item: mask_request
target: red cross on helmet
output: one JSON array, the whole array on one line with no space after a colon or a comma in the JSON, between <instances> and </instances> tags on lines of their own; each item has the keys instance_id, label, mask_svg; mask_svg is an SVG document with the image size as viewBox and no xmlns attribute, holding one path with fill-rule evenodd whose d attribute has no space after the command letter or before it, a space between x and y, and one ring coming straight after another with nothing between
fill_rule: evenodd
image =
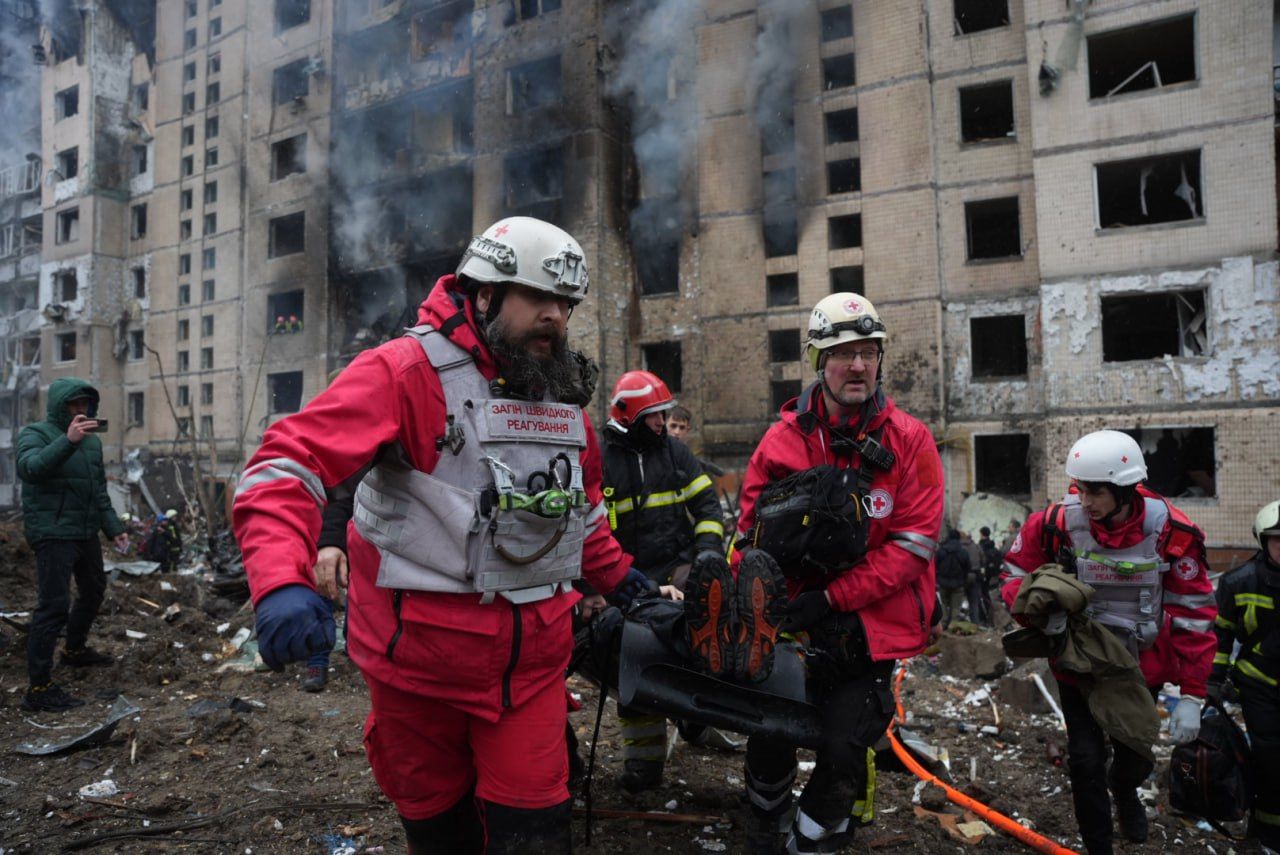
<instances>
[{"instance_id":1,"label":"red cross on helmet","mask_svg":"<svg viewBox=\"0 0 1280 855\"><path fill-rule=\"evenodd\" d=\"M1068 476L1076 481L1114 484L1118 486L1133 486L1146 479L1147 470L1141 448L1132 437L1119 431L1101 430L1084 435L1074 444L1068 455L1065 469Z\"/></svg>"},{"instance_id":2,"label":"red cross on helmet","mask_svg":"<svg viewBox=\"0 0 1280 855\"><path fill-rule=\"evenodd\" d=\"M615 384L610 400L609 423L625 432L637 420L652 413L666 411L675 406L675 402L665 382L649 371L637 370L624 373Z\"/></svg>"}]
</instances>

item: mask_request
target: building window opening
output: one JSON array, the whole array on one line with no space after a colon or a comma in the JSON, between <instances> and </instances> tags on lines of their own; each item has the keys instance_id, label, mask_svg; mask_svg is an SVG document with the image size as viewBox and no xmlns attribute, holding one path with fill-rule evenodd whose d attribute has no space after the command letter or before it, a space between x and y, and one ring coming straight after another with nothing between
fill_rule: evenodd
<instances>
[{"instance_id":1,"label":"building window opening","mask_svg":"<svg viewBox=\"0 0 1280 855\"><path fill-rule=\"evenodd\" d=\"M954 22L956 35L964 35L1007 26L1011 24L1007 0L954 0Z\"/></svg>"},{"instance_id":2,"label":"building window opening","mask_svg":"<svg viewBox=\"0 0 1280 855\"><path fill-rule=\"evenodd\" d=\"M56 217L56 243L60 244L74 242L79 239L79 226L80 220L78 207L59 212Z\"/></svg>"},{"instance_id":3,"label":"building window opening","mask_svg":"<svg viewBox=\"0 0 1280 855\"><path fill-rule=\"evenodd\" d=\"M970 318L971 364L972 378L979 379L1026 377L1028 370L1028 355L1024 316L1018 315Z\"/></svg>"},{"instance_id":4,"label":"building window opening","mask_svg":"<svg viewBox=\"0 0 1280 855\"><path fill-rule=\"evenodd\" d=\"M1197 80L1195 48L1195 15L1187 15L1102 33L1087 38L1090 98L1097 99Z\"/></svg>"},{"instance_id":5,"label":"building window opening","mask_svg":"<svg viewBox=\"0 0 1280 855\"><path fill-rule=\"evenodd\" d=\"M965 211L969 260L986 260L1016 258L1022 256L1018 197L966 202Z\"/></svg>"},{"instance_id":6,"label":"building window opening","mask_svg":"<svg viewBox=\"0 0 1280 855\"><path fill-rule=\"evenodd\" d=\"M800 379L790 380L770 381L771 413L778 413L787 402L799 396L802 390L802 383Z\"/></svg>"},{"instance_id":7,"label":"building window opening","mask_svg":"<svg viewBox=\"0 0 1280 855\"><path fill-rule=\"evenodd\" d=\"M851 5L847 5L826 10L821 13L821 42L828 42L853 37L853 17Z\"/></svg>"},{"instance_id":8,"label":"building window opening","mask_svg":"<svg viewBox=\"0 0 1280 855\"><path fill-rule=\"evenodd\" d=\"M55 158L55 169L61 180L75 178L78 174L78 147L73 147L58 153Z\"/></svg>"},{"instance_id":9,"label":"building window opening","mask_svg":"<svg viewBox=\"0 0 1280 855\"><path fill-rule=\"evenodd\" d=\"M411 61L416 62L429 62L433 64L432 74L441 73L449 77L463 77L471 73L471 28L469 11L460 15L457 6L446 6L440 9L417 15L413 20L411 28Z\"/></svg>"},{"instance_id":10,"label":"building window opening","mask_svg":"<svg viewBox=\"0 0 1280 855\"><path fill-rule=\"evenodd\" d=\"M272 180L277 181L293 174L305 173L306 169L305 159L306 135L302 134L282 140L272 144Z\"/></svg>"},{"instance_id":11,"label":"building window opening","mask_svg":"<svg viewBox=\"0 0 1280 855\"><path fill-rule=\"evenodd\" d=\"M681 232L678 216L679 204L675 197L660 200L646 200L636 214L647 210L648 216L633 216L631 223L631 240L642 295L679 294Z\"/></svg>"},{"instance_id":12,"label":"building window opening","mask_svg":"<svg viewBox=\"0 0 1280 855\"><path fill-rule=\"evenodd\" d=\"M530 216L554 222L559 219L560 200L563 194L563 152L560 145L508 157L504 163L504 178L506 207L510 213Z\"/></svg>"},{"instance_id":13,"label":"building window opening","mask_svg":"<svg viewBox=\"0 0 1280 855\"><path fill-rule=\"evenodd\" d=\"M214 383L201 383L200 401L202 405L212 405L214 402Z\"/></svg>"},{"instance_id":14,"label":"building window opening","mask_svg":"<svg viewBox=\"0 0 1280 855\"><path fill-rule=\"evenodd\" d=\"M788 100L783 108L779 111L769 113L761 129L761 144L762 156L767 157L791 152L795 150L796 139L794 110L792 103Z\"/></svg>"},{"instance_id":15,"label":"building window opening","mask_svg":"<svg viewBox=\"0 0 1280 855\"><path fill-rule=\"evenodd\" d=\"M141 392L132 392L127 395L128 425L132 427L139 427L144 425L145 421L145 393Z\"/></svg>"},{"instance_id":16,"label":"building window opening","mask_svg":"<svg viewBox=\"0 0 1280 855\"><path fill-rule=\"evenodd\" d=\"M205 271L216 269L216 248L207 248L202 251L202 267Z\"/></svg>"},{"instance_id":17,"label":"building window opening","mask_svg":"<svg viewBox=\"0 0 1280 855\"><path fill-rule=\"evenodd\" d=\"M267 328L269 332L276 334L284 334L302 331L304 303L304 291L297 290L268 295Z\"/></svg>"},{"instance_id":18,"label":"building window opening","mask_svg":"<svg viewBox=\"0 0 1280 855\"><path fill-rule=\"evenodd\" d=\"M202 280L202 300L207 302L215 300L215 280Z\"/></svg>"},{"instance_id":19,"label":"building window opening","mask_svg":"<svg viewBox=\"0 0 1280 855\"><path fill-rule=\"evenodd\" d=\"M1206 325L1205 294L1203 290L1101 297L1103 348L1103 361L1112 362L1159 359L1165 356L1196 357L1208 355L1208 339Z\"/></svg>"},{"instance_id":20,"label":"building window opening","mask_svg":"<svg viewBox=\"0 0 1280 855\"><path fill-rule=\"evenodd\" d=\"M1199 150L1152 157L1098 164L1095 168L1098 226L1103 229L1195 220L1204 217L1201 183L1201 159Z\"/></svg>"},{"instance_id":21,"label":"building window opening","mask_svg":"<svg viewBox=\"0 0 1280 855\"><path fill-rule=\"evenodd\" d=\"M268 374L268 409L270 414L280 414L297 412L301 406L303 375L301 371Z\"/></svg>"},{"instance_id":22,"label":"building window opening","mask_svg":"<svg viewBox=\"0 0 1280 855\"><path fill-rule=\"evenodd\" d=\"M133 285L133 297L136 299L143 299L147 297L146 280L146 269L141 267L136 267L131 270Z\"/></svg>"},{"instance_id":23,"label":"building window opening","mask_svg":"<svg viewBox=\"0 0 1280 855\"><path fill-rule=\"evenodd\" d=\"M859 140L858 110L854 108L841 110L825 113L826 141L828 145L852 142Z\"/></svg>"},{"instance_id":24,"label":"building window opening","mask_svg":"<svg viewBox=\"0 0 1280 855\"><path fill-rule=\"evenodd\" d=\"M310 20L311 10L310 0L275 0L275 32L279 33L306 23Z\"/></svg>"},{"instance_id":25,"label":"building window opening","mask_svg":"<svg viewBox=\"0 0 1280 855\"><path fill-rule=\"evenodd\" d=\"M197 64L193 61L185 64L183 68L183 83L195 82L197 73Z\"/></svg>"},{"instance_id":26,"label":"building window opening","mask_svg":"<svg viewBox=\"0 0 1280 855\"><path fill-rule=\"evenodd\" d=\"M61 362L70 362L76 360L76 332L58 333L55 338L55 345L56 361Z\"/></svg>"},{"instance_id":27,"label":"building window opening","mask_svg":"<svg viewBox=\"0 0 1280 855\"><path fill-rule=\"evenodd\" d=\"M190 371L190 355L188 350L182 350L177 352L177 371L181 373L186 373Z\"/></svg>"},{"instance_id":28,"label":"building window opening","mask_svg":"<svg viewBox=\"0 0 1280 855\"><path fill-rule=\"evenodd\" d=\"M149 85L145 83L137 85L134 89L134 104L137 110L144 111L148 109L149 103Z\"/></svg>"},{"instance_id":29,"label":"building window opening","mask_svg":"<svg viewBox=\"0 0 1280 855\"><path fill-rule=\"evenodd\" d=\"M192 220L188 218L180 221L179 226L179 238L182 242L192 238Z\"/></svg>"},{"instance_id":30,"label":"building window opening","mask_svg":"<svg viewBox=\"0 0 1280 855\"><path fill-rule=\"evenodd\" d=\"M518 4L519 20L525 20L560 9L561 7L561 0L519 0Z\"/></svg>"},{"instance_id":31,"label":"building window opening","mask_svg":"<svg viewBox=\"0 0 1280 855\"><path fill-rule=\"evenodd\" d=\"M182 306L189 305L191 301L191 286L187 283L178 284L177 293L177 299L178 305Z\"/></svg>"},{"instance_id":32,"label":"building window opening","mask_svg":"<svg viewBox=\"0 0 1280 855\"><path fill-rule=\"evenodd\" d=\"M201 318L201 333L202 337L212 336L214 332L214 315L203 315Z\"/></svg>"},{"instance_id":33,"label":"building window opening","mask_svg":"<svg viewBox=\"0 0 1280 855\"><path fill-rule=\"evenodd\" d=\"M669 341L642 345L641 350L643 368L655 374L667 384L669 390L674 394L679 394L682 390L683 371L682 362L682 343Z\"/></svg>"},{"instance_id":34,"label":"building window opening","mask_svg":"<svg viewBox=\"0 0 1280 855\"><path fill-rule=\"evenodd\" d=\"M185 147L193 145L195 141L195 128L193 125L183 126L181 133L181 145Z\"/></svg>"},{"instance_id":35,"label":"building window opening","mask_svg":"<svg viewBox=\"0 0 1280 855\"><path fill-rule=\"evenodd\" d=\"M193 208L194 200L194 194L192 189L183 189L180 193L180 211L185 212L189 211Z\"/></svg>"},{"instance_id":36,"label":"building window opening","mask_svg":"<svg viewBox=\"0 0 1280 855\"><path fill-rule=\"evenodd\" d=\"M1013 83L1010 79L987 84L961 88L959 92L961 138L964 143L982 142L1012 139L1016 137L1014 111Z\"/></svg>"},{"instance_id":37,"label":"building window opening","mask_svg":"<svg viewBox=\"0 0 1280 855\"><path fill-rule=\"evenodd\" d=\"M77 115L79 111L79 97L78 86L73 86L55 93L55 120L61 120Z\"/></svg>"},{"instance_id":38,"label":"building window opening","mask_svg":"<svg viewBox=\"0 0 1280 855\"><path fill-rule=\"evenodd\" d=\"M854 86L856 81L855 62L855 55L851 53L822 59L823 90L830 90Z\"/></svg>"},{"instance_id":39,"label":"building window opening","mask_svg":"<svg viewBox=\"0 0 1280 855\"><path fill-rule=\"evenodd\" d=\"M852 158L827 162L828 194L833 195L854 192L860 192L860 159Z\"/></svg>"},{"instance_id":40,"label":"building window opening","mask_svg":"<svg viewBox=\"0 0 1280 855\"><path fill-rule=\"evenodd\" d=\"M132 330L129 334L129 357L130 361L139 361L144 359L146 354L145 343L145 336L143 330Z\"/></svg>"},{"instance_id":41,"label":"building window opening","mask_svg":"<svg viewBox=\"0 0 1280 855\"><path fill-rule=\"evenodd\" d=\"M134 145L132 151L133 155L132 160L133 176L139 176L143 175L147 172L149 163L148 149L147 145Z\"/></svg>"},{"instance_id":42,"label":"building window opening","mask_svg":"<svg viewBox=\"0 0 1280 855\"><path fill-rule=\"evenodd\" d=\"M194 92L184 93L182 97L182 112L184 116L192 113L196 110L196 97Z\"/></svg>"},{"instance_id":43,"label":"building window opening","mask_svg":"<svg viewBox=\"0 0 1280 855\"><path fill-rule=\"evenodd\" d=\"M269 224L269 239L268 258L277 258L303 252L305 248L305 212L298 212L272 219Z\"/></svg>"},{"instance_id":44,"label":"building window opening","mask_svg":"<svg viewBox=\"0 0 1280 855\"><path fill-rule=\"evenodd\" d=\"M306 70L308 60L301 59L275 69L273 73L273 102L277 106L304 99L309 93L309 76Z\"/></svg>"},{"instance_id":45,"label":"building window opening","mask_svg":"<svg viewBox=\"0 0 1280 855\"><path fill-rule=\"evenodd\" d=\"M54 285L58 301L64 303L74 302L78 294L78 278L75 270L66 270L54 273Z\"/></svg>"},{"instance_id":46,"label":"building window opening","mask_svg":"<svg viewBox=\"0 0 1280 855\"><path fill-rule=\"evenodd\" d=\"M1030 435L1026 434L1003 434L973 437L975 464L975 491L1010 496L1029 496L1031 492Z\"/></svg>"},{"instance_id":47,"label":"building window opening","mask_svg":"<svg viewBox=\"0 0 1280 855\"><path fill-rule=\"evenodd\" d=\"M794 169L783 169L764 172L762 179L762 191L764 206L762 221L765 257L778 257L796 254L798 247L798 216L796 206L796 175Z\"/></svg>"},{"instance_id":48,"label":"building window opening","mask_svg":"<svg viewBox=\"0 0 1280 855\"><path fill-rule=\"evenodd\" d=\"M830 269L830 287L831 293L849 293L864 294L865 287L863 266L843 266Z\"/></svg>"},{"instance_id":49,"label":"building window opening","mask_svg":"<svg viewBox=\"0 0 1280 855\"><path fill-rule=\"evenodd\" d=\"M862 247L862 227L860 214L851 214L828 218L828 245L830 250L838 250Z\"/></svg>"},{"instance_id":50,"label":"building window opening","mask_svg":"<svg viewBox=\"0 0 1280 855\"><path fill-rule=\"evenodd\" d=\"M1169 498L1216 497L1216 462L1215 431L1213 427L1156 427L1126 430L1141 446L1148 473L1146 483L1156 492Z\"/></svg>"},{"instance_id":51,"label":"building window opening","mask_svg":"<svg viewBox=\"0 0 1280 855\"><path fill-rule=\"evenodd\" d=\"M209 83L206 89L206 99L205 104L206 108L211 108L216 106L220 100L220 82Z\"/></svg>"},{"instance_id":52,"label":"building window opening","mask_svg":"<svg viewBox=\"0 0 1280 855\"><path fill-rule=\"evenodd\" d=\"M768 334L768 344L769 362L774 363L787 363L800 362L801 344L800 331L796 329L785 329L783 330L770 330Z\"/></svg>"},{"instance_id":53,"label":"building window opening","mask_svg":"<svg viewBox=\"0 0 1280 855\"><path fill-rule=\"evenodd\" d=\"M200 353L200 366L201 370L212 370L214 367L214 349L211 347L202 347Z\"/></svg>"},{"instance_id":54,"label":"building window opening","mask_svg":"<svg viewBox=\"0 0 1280 855\"><path fill-rule=\"evenodd\" d=\"M203 200L205 204L212 204L217 202L218 196L218 186L216 181L205 183L203 191Z\"/></svg>"},{"instance_id":55,"label":"building window opening","mask_svg":"<svg viewBox=\"0 0 1280 855\"><path fill-rule=\"evenodd\" d=\"M182 342L188 341L190 337L190 319L181 319L177 321L176 340Z\"/></svg>"},{"instance_id":56,"label":"building window opening","mask_svg":"<svg viewBox=\"0 0 1280 855\"><path fill-rule=\"evenodd\" d=\"M559 55L549 57L515 66L507 71L507 115L514 115L560 103L562 95L561 59Z\"/></svg>"},{"instance_id":57,"label":"building window opening","mask_svg":"<svg viewBox=\"0 0 1280 855\"><path fill-rule=\"evenodd\" d=\"M785 273L766 276L766 303L768 307L794 306L799 304L799 278L797 273Z\"/></svg>"}]
</instances>

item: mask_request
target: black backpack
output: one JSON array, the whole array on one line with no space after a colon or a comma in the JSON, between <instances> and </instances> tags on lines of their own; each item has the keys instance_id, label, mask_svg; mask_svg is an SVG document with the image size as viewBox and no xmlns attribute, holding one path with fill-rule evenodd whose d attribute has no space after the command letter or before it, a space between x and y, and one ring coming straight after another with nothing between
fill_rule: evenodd
<instances>
[{"instance_id":1,"label":"black backpack","mask_svg":"<svg viewBox=\"0 0 1280 855\"><path fill-rule=\"evenodd\" d=\"M1219 704L1209 700L1202 713L1201 728L1197 739L1175 747L1171 755L1169 777L1170 804L1175 810L1202 817L1228 837L1232 836L1218 823L1239 821L1247 816L1252 802L1253 790L1248 743L1244 735Z\"/></svg>"},{"instance_id":2,"label":"black backpack","mask_svg":"<svg viewBox=\"0 0 1280 855\"><path fill-rule=\"evenodd\" d=\"M765 486L756 502L754 525L738 548L758 548L772 555L786 577L803 581L818 580L833 572L847 569L865 554L868 522L863 506L857 470L822 465L792 474Z\"/></svg>"}]
</instances>

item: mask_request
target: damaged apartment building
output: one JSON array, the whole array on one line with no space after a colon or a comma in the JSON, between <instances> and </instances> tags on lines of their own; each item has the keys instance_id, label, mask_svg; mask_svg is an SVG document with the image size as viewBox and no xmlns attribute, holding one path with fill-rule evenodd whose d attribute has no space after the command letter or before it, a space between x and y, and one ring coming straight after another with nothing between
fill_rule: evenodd
<instances>
[{"instance_id":1,"label":"damaged apartment building","mask_svg":"<svg viewBox=\"0 0 1280 855\"><path fill-rule=\"evenodd\" d=\"M602 387L633 367L654 369L695 413L695 446L728 468L741 467L780 406L812 378L801 357L809 307L830 291L859 291L876 302L892 334L883 370L887 391L934 430L948 473L948 519L959 520L972 496L1036 507L1065 489L1060 462L1076 435L1101 426L1134 431L1152 459L1152 483L1184 504L1217 547L1246 547L1254 509L1276 491L1280 357L1277 353L1275 10L1268 0L284 0L69 0L41 29L40 87L43 236L38 278L41 384L73 372L104 387L109 461L125 472L137 456L196 455L212 483L229 483L272 420L305 404L359 351L398 334L439 275L450 272L471 234L501 216L524 213L558 222L583 243L592 273L591 298L573 315L573 343L600 361Z\"/></svg>"}]
</instances>

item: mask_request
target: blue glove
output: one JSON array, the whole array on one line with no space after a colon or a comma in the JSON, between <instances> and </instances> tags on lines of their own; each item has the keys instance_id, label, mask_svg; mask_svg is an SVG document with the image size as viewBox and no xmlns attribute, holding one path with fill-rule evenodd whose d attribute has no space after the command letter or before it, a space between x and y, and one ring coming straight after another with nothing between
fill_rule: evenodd
<instances>
[{"instance_id":1,"label":"blue glove","mask_svg":"<svg viewBox=\"0 0 1280 855\"><path fill-rule=\"evenodd\" d=\"M611 604L624 609L637 597L658 591L658 585L641 571L632 567L624 578L615 589L607 598Z\"/></svg>"},{"instance_id":2,"label":"blue glove","mask_svg":"<svg viewBox=\"0 0 1280 855\"><path fill-rule=\"evenodd\" d=\"M281 671L286 663L305 660L314 654L331 650L335 643L335 623L330 610L321 596L307 586L295 584L277 589L262 599L256 607L256 627L260 653L265 663L275 671Z\"/></svg>"}]
</instances>

